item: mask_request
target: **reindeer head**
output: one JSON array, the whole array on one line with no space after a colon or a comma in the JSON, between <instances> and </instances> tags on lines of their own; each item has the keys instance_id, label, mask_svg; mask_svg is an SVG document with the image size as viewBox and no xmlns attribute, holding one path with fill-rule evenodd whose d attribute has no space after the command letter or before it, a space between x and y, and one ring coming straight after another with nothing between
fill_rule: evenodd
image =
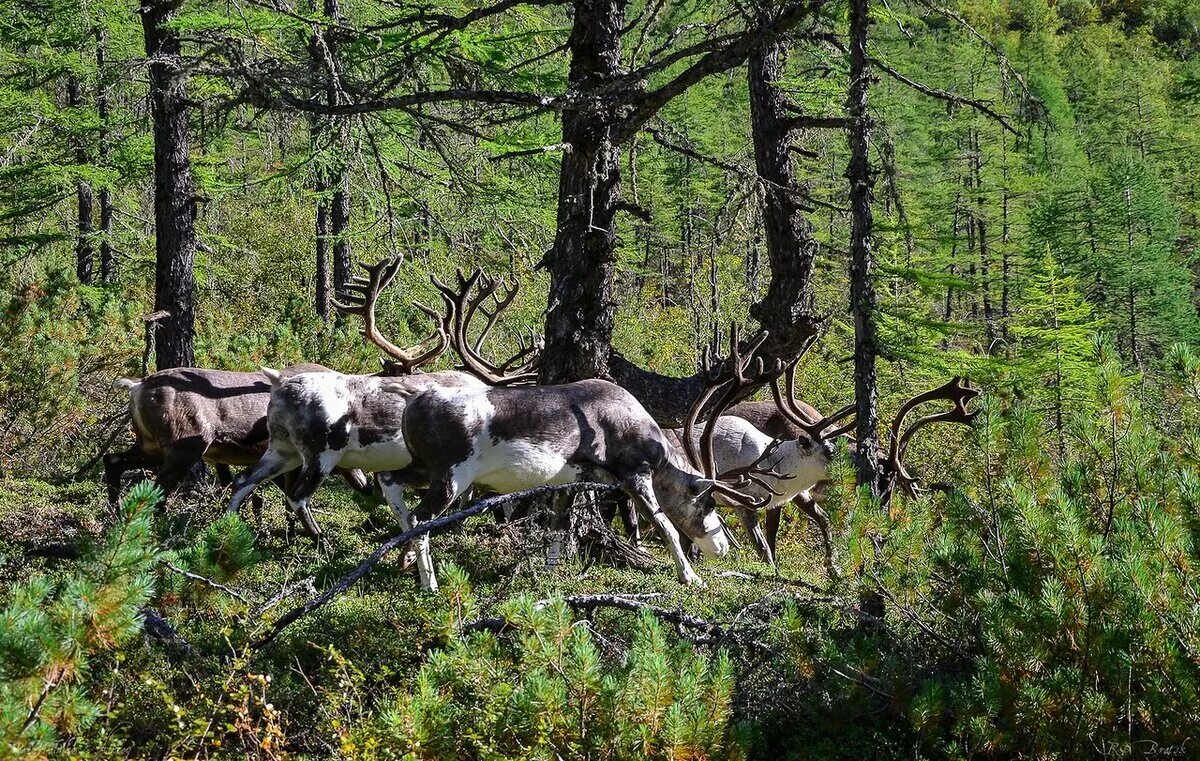
<instances>
[{"instance_id":1,"label":"reindeer head","mask_svg":"<svg viewBox=\"0 0 1200 761\"><path fill-rule=\"evenodd\" d=\"M713 493L714 481L696 473L689 467L681 467L674 463L669 462L654 473L652 478L655 494L662 509L675 527L693 541L706 557L719 558L729 553L730 545L727 530L717 511Z\"/></svg>"}]
</instances>

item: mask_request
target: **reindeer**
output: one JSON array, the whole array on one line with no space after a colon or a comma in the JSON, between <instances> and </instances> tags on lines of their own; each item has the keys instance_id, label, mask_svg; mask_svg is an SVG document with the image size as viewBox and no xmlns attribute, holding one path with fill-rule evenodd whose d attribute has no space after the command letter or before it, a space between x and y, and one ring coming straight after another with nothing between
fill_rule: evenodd
<instances>
[{"instance_id":1,"label":"reindeer","mask_svg":"<svg viewBox=\"0 0 1200 761\"><path fill-rule=\"evenodd\" d=\"M795 457L789 448L819 445L831 452L831 441L853 429L853 421L829 428L853 414L854 406L848 406L825 418L794 396L795 360L784 374L785 395L778 381L772 384L774 401L746 402L730 407L714 424L715 460L718 467L728 469L764 464L772 471L758 488L772 493L767 506L767 531L765 536L746 523L755 547L766 562L774 563L780 507L788 501L793 501L815 520L822 534L827 568L831 575L838 574L828 517L813 498L812 491L826 481L827 458L819 473L803 472L788 460ZM889 503L897 486L910 496L917 496L919 482L907 470L904 461L912 436L923 427L936 422L948 422L971 425L977 413L968 411L967 406L979 393L960 378L955 378L941 386L913 396L901 406L891 424L887 449L878 453L881 465L878 491L884 504ZM924 416L904 429L905 418L920 405L937 400L952 401L951 410ZM779 473L796 476L793 480L775 481L774 476ZM738 512L744 522L754 517Z\"/></svg>"},{"instance_id":2,"label":"reindeer","mask_svg":"<svg viewBox=\"0 0 1200 761\"><path fill-rule=\"evenodd\" d=\"M291 483L288 493L288 504L314 539L321 540L321 531L307 503L324 478L337 467L381 473L380 482L385 497L403 527L411 525L402 498L403 483L387 474L407 467L411 461L400 425L407 399L414 392L434 387L484 387L484 383L471 375L455 371L423 373L416 372L439 356L447 346L447 334L438 322L433 333L411 348L400 348L377 328L376 309L380 294L393 280L403 259L399 256L362 266L367 276L354 276L333 306L345 315L362 317L362 335L392 358L391 371L376 375L351 375L334 372L287 374L268 368L261 369L272 391L265 418L270 444L254 466L235 481L229 512L236 512L259 482L287 475ZM435 311L418 303L422 310L436 317Z\"/></svg>"},{"instance_id":3,"label":"reindeer","mask_svg":"<svg viewBox=\"0 0 1200 761\"><path fill-rule=\"evenodd\" d=\"M109 502L117 501L122 476L128 469L157 468L157 483L166 495L173 493L191 470L202 461L215 465L219 480L225 485L231 484L230 466L252 466L265 450L267 443L266 414L270 388L260 374L196 368L175 368L152 373L141 380L119 379L113 387L129 392L129 409L135 441L132 447L124 452L106 454L103 460ZM282 371L289 376L307 372L332 372L329 368L316 364L300 364ZM367 490L369 485L361 472L346 472L347 481L360 490ZM260 505L256 496L256 516Z\"/></svg>"},{"instance_id":4,"label":"reindeer","mask_svg":"<svg viewBox=\"0 0 1200 761\"><path fill-rule=\"evenodd\" d=\"M494 364L484 359L479 347L512 294L498 293L492 280L470 299L476 281L460 277L459 292L437 283L447 305L441 328L468 367L487 378L488 384L463 373L443 373L388 379L303 374L286 380L268 371L274 388L268 415L270 447L257 466L238 481L230 510L237 509L245 494L260 481L297 468L302 471L291 499L303 520L308 497L335 465L377 472L384 495L404 527L412 525L404 497L405 485L430 484L415 511L417 522L429 519L474 485L504 494L536 486L596 479L620 485L659 530L671 552L682 584L704 584L682 553L677 528L698 544L708 556L722 556L729 550L724 527L714 509L712 493L737 494L732 485L700 475L669 442L663 432L631 394L607 381L593 380L555 386L519 387L531 379L520 358ZM422 587L433 590L437 585L427 537L417 545L417 561ZM485 314L488 320L478 341L468 341L467 327L475 314ZM744 373L752 358L734 356L738 373ZM760 383L766 383L767 372L759 367ZM451 384L449 377L469 379Z\"/></svg>"},{"instance_id":5,"label":"reindeer","mask_svg":"<svg viewBox=\"0 0 1200 761\"><path fill-rule=\"evenodd\" d=\"M746 420L727 414L734 402L754 390L747 379L735 376L731 378L719 377L708 385L692 404L683 427L672 431L674 439L696 467L724 479L737 478L742 491L755 499L751 505L717 496L717 503L733 508L746 530L753 546L766 563L775 566L774 550L759 527L758 510L771 510L804 494L825 478L835 450L830 440L819 435L799 432L792 436L776 438L768 437ZM696 429L697 422L702 414L708 416L701 431ZM705 370L713 376L707 351L704 360ZM730 345L737 346L738 338L736 331L730 335Z\"/></svg>"}]
</instances>

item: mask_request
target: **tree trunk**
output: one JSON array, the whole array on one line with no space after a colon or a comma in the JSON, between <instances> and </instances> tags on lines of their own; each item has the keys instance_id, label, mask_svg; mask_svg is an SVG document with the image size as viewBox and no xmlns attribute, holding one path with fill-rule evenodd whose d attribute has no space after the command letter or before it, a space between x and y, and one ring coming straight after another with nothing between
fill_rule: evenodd
<instances>
[{"instance_id":1,"label":"tree trunk","mask_svg":"<svg viewBox=\"0 0 1200 761\"><path fill-rule=\"evenodd\" d=\"M570 146L561 159L556 238L547 262L551 278L540 383L561 383L608 375L615 305L613 291L616 257L615 220L619 195L619 146L612 141L612 128L621 115L613 108L581 103L563 111L563 142ZM576 0L573 27L568 42L571 57L568 90L578 92L602 86L620 73L621 36L627 0Z\"/></svg>"},{"instance_id":2,"label":"tree trunk","mask_svg":"<svg viewBox=\"0 0 1200 761\"><path fill-rule=\"evenodd\" d=\"M330 203L330 232L333 242L333 279L334 289L339 292L344 289L351 276L352 259L348 231L350 215L350 199L347 174L340 166L331 185L334 189Z\"/></svg>"},{"instance_id":3,"label":"tree trunk","mask_svg":"<svg viewBox=\"0 0 1200 761\"><path fill-rule=\"evenodd\" d=\"M876 361L878 350L874 325L875 295L872 280L873 259L872 246L872 189L874 180L869 160L870 119L868 109L868 97L871 80L867 47L869 20L869 0L849 0L849 44L850 62L847 107L851 123L848 138L851 156L846 175L850 183L851 229L850 299L855 331L855 349L854 353L856 422L856 479L860 488L866 487L873 497L880 498L880 464L878 456ZM863 613L861 629L876 629L884 619L885 607L883 595L864 581L866 573L860 570L864 584L860 589L860 608ZM877 548L876 537L870 538Z\"/></svg>"},{"instance_id":4,"label":"tree trunk","mask_svg":"<svg viewBox=\"0 0 1200 761\"><path fill-rule=\"evenodd\" d=\"M786 62L786 43L777 41L751 54L748 60L751 124L757 173L763 184L762 215L771 276L765 297L750 307L750 314L771 334L762 350L765 355L786 360L792 358L817 330L820 321L816 311L813 275L818 248L812 226L803 213L800 198L801 187L796 179L791 160L795 142L788 121L787 102L779 86Z\"/></svg>"},{"instance_id":5,"label":"tree trunk","mask_svg":"<svg viewBox=\"0 0 1200 761\"><path fill-rule=\"evenodd\" d=\"M318 175L316 189L318 198L317 203L315 229L315 289L314 293L316 310L322 320L328 320L330 307L329 242L329 200L324 197L326 189L322 180Z\"/></svg>"},{"instance_id":6,"label":"tree trunk","mask_svg":"<svg viewBox=\"0 0 1200 761\"><path fill-rule=\"evenodd\" d=\"M317 201L315 302L318 314L325 320L329 316L330 258L332 258L332 288L335 293L343 291L351 276L351 249L347 235L350 217L349 185L344 159L345 147L348 137L348 124L343 117L314 116L310 127L315 151L321 149L321 140L329 130L333 130L332 160L318 165L316 180ZM318 28L309 43L314 77L325 81L325 98L328 105L335 106L343 101L337 66L339 45L337 36ZM332 24L341 20L340 0L322 0L322 13Z\"/></svg>"},{"instance_id":7,"label":"tree trunk","mask_svg":"<svg viewBox=\"0 0 1200 761\"><path fill-rule=\"evenodd\" d=\"M147 0L141 10L146 54L150 61L149 74L154 141L156 264L155 311L167 311L170 315L155 324L156 368L161 369L194 365L194 261L197 245L195 226L198 202L189 161L189 133L186 86L180 58L181 45L177 32L161 27L174 16L178 3L173 0Z\"/></svg>"},{"instance_id":8,"label":"tree trunk","mask_svg":"<svg viewBox=\"0 0 1200 761\"><path fill-rule=\"evenodd\" d=\"M97 110L99 123L98 146L98 161L101 166L107 165L110 150L109 141L109 88L106 61L106 34L102 27L97 27L95 31L97 46L96 58L97 70ZM100 280L105 283L115 283L116 273L114 253L111 240L114 208L111 189L107 181L99 190L100 232Z\"/></svg>"},{"instance_id":9,"label":"tree trunk","mask_svg":"<svg viewBox=\"0 0 1200 761\"><path fill-rule=\"evenodd\" d=\"M92 284L95 255L92 238L93 230L93 195L91 184L80 178L76 183L77 215L76 262L76 270L79 281L84 284ZM73 108L80 108L84 105L81 85L77 77L70 75L67 80L68 103ZM75 141L75 163L81 167L89 163L85 140L81 137Z\"/></svg>"},{"instance_id":10,"label":"tree trunk","mask_svg":"<svg viewBox=\"0 0 1200 761\"><path fill-rule=\"evenodd\" d=\"M1127 304L1129 328L1130 358L1134 366L1140 370L1141 364L1137 340L1137 327L1134 270L1134 231L1132 209L1132 188L1124 188L1124 197L1126 208L1127 256L1128 275L1129 279L1127 286Z\"/></svg>"},{"instance_id":11,"label":"tree trunk","mask_svg":"<svg viewBox=\"0 0 1200 761\"><path fill-rule=\"evenodd\" d=\"M990 254L988 242L982 179L982 158L978 131L973 131L971 145L972 155L973 183L976 196L976 202L973 217L976 228L979 249L982 301L982 308L985 324L985 333L989 346L989 352L995 338L994 319L991 296L990 267Z\"/></svg>"},{"instance_id":12,"label":"tree trunk","mask_svg":"<svg viewBox=\"0 0 1200 761\"><path fill-rule=\"evenodd\" d=\"M857 482L870 488L872 495L878 496L880 471L878 457L876 362L878 351L874 320L876 301L872 280L873 258L871 241L872 229L872 189L874 178L869 163L869 138L871 125L868 110L868 95L871 77L867 54L868 0L850 0L850 82L847 105L851 122L848 139L851 157L846 174L850 184L851 230L850 299L855 331L855 398L857 418Z\"/></svg>"}]
</instances>

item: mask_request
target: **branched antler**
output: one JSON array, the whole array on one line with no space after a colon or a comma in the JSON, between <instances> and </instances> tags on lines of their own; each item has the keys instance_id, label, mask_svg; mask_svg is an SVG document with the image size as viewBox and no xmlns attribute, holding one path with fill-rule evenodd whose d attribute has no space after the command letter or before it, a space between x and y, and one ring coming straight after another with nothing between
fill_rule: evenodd
<instances>
[{"instance_id":1,"label":"branched antler","mask_svg":"<svg viewBox=\"0 0 1200 761\"><path fill-rule=\"evenodd\" d=\"M458 367L472 373L490 385L503 386L530 384L536 381L541 347L534 335L518 337L519 345L518 351L507 359L500 362L489 361L482 354L484 344L503 312L511 305L519 291L519 285L515 280L508 283L486 275L477 267L468 278L460 269L456 274L456 287L451 287L435 277L430 278L442 296L445 310L442 314L422 304L417 305L441 322L442 330L463 362ZM473 341L470 337L471 323L479 313L485 317L484 325Z\"/></svg>"},{"instance_id":2,"label":"branched antler","mask_svg":"<svg viewBox=\"0 0 1200 761\"><path fill-rule=\"evenodd\" d=\"M963 377L955 377L950 381L936 388L916 395L903 404L896 414L891 427L888 451L885 462L884 477L895 481L910 497L918 494L918 480L909 473L904 464L904 458L912 436L923 427L939 422L954 423L971 426L979 411L967 411L968 404L979 395L980 391L969 386ZM901 433L906 417L919 405L938 400L952 401L952 409L920 417Z\"/></svg>"},{"instance_id":3,"label":"branched antler","mask_svg":"<svg viewBox=\"0 0 1200 761\"><path fill-rule=\"evenodd\" d=\"M703 358L703 367L711 380L689 409L681 440L686 454L693 467L715 482L713 489L749 508L757 509L769 503L770 497L758 499L741 491L748 486L757 485L773 494L779 495L766 481L765 477L788 478L772 468L763 469L762 464L779 447L776 441L754 463L722 473L717 473L712 440L718 418L732 405L755 389L776 379L783 370L783 364L778 359L768 363L756 354L768 337L768 331L762 330L742 345L738 327L735 323L730 330L730 357L718 363L707 349ZM701 432L697 437L695 429L701 414L708 414Z\"/></svg>"},{"instance_id":4,"label":"branched antler","mask_svg":"<svg viewBox=\"0 0 1200 761\"><path fill-rule=\"evenodd\" d=\"M379 331L375 311L379 295L394 280L404 257L398 256L383 259L373 265L359 264L367 273L367 277L353 276L333 302L333 306L341 313L348 316L357 315L363 319L362 335L391 357L404 373L410 373L437 358L446 348L448 337L438 321L433 333L407 350L394 344Z\"/></svg>"},{"instance_id":5,"label":"branched antler","mask_svg":"<svg viewBox=\"0 0 1200 761\"><path fill-rule=\"evenodd\" d=\"M854 404L847 405L831 415L814 419L801 408L795 396L795 388L796 374L799 363L818 338L815 334L805 344L799 353L787 366L781 378L776 378L772 384L772 394L778 410L792 423L803 430L815 441L835 438L852 430L856 424L854 419L830 430L825 430L838 422L853 415L855 408Z\"/></svg>"}]
</instances>

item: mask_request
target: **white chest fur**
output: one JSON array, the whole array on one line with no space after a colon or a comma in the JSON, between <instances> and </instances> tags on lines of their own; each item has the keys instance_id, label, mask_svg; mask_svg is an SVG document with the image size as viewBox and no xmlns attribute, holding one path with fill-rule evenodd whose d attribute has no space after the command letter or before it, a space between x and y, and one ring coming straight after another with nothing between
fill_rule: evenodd
<instances>
[{"instance_id":1,"label":"white chest fur","mask_svg":"<svg viewBox=\"0 0 1200 761\"><path fill-rule=\"evenodd\" d=\"M582 471L579 467L569 464L564 457L549 445L522 440L494 442L487 431L480 438L480 446L464 466L472 471L472 480L498 493L508 493L544 485L556 485L574 482Z\"/></svg>"}]
</instances>

